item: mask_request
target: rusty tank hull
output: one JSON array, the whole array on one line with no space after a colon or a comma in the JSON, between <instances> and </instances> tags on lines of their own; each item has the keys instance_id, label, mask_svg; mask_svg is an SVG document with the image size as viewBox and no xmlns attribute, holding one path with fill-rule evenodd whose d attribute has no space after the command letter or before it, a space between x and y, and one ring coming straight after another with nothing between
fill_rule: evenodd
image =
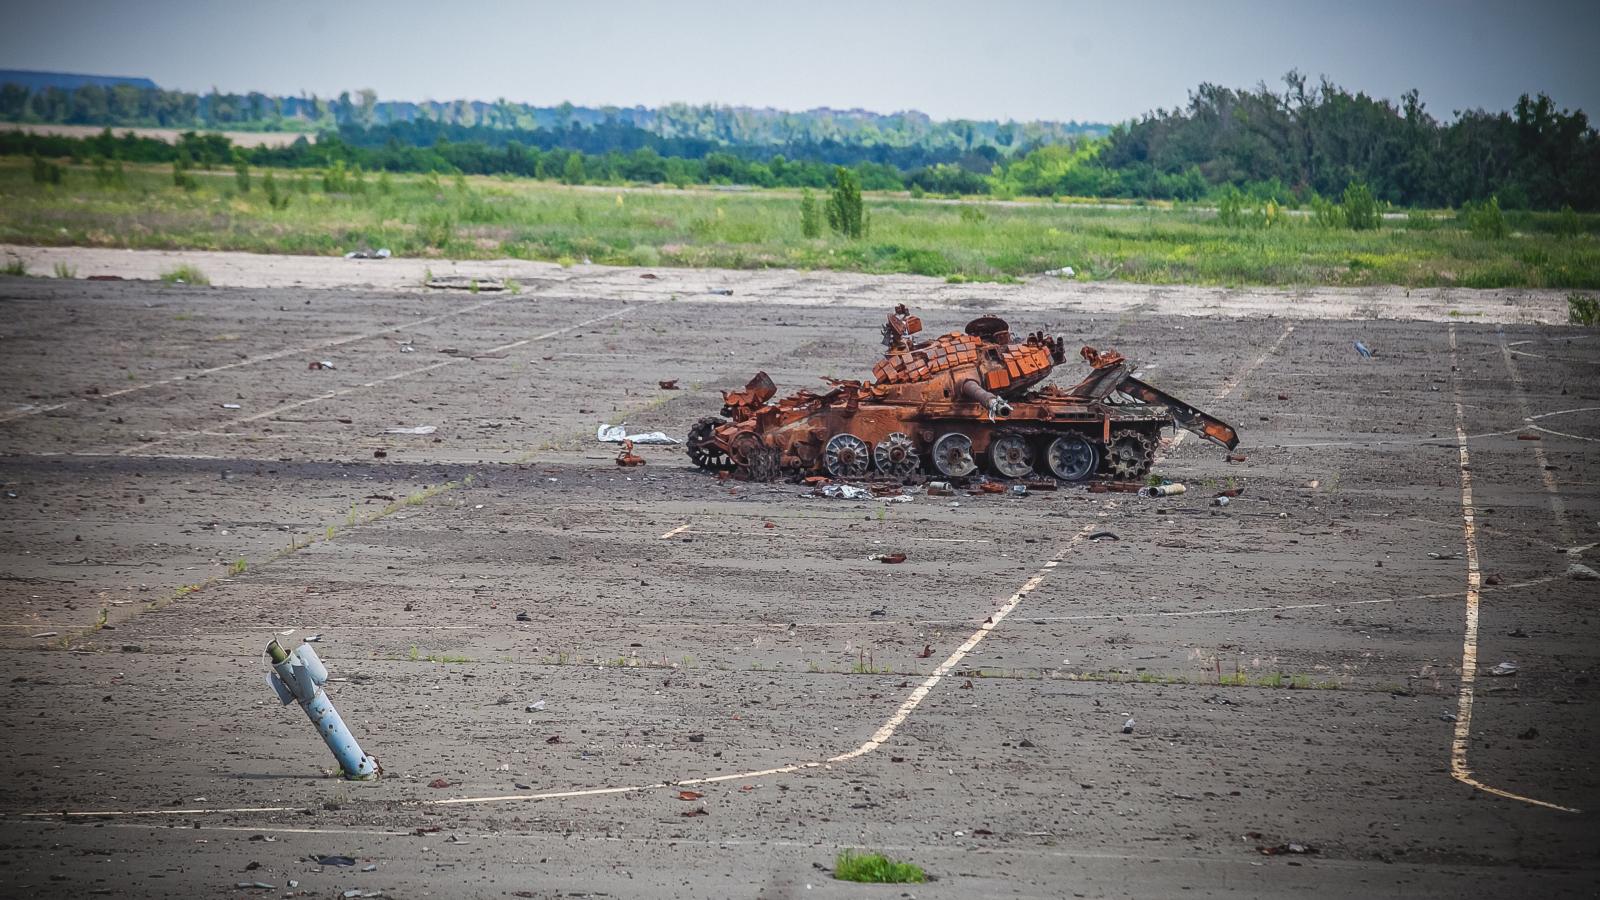
<instances>
[{"instance_id":1,"label":"rusty tank hull","mask_svg":"<svg viewBox=\"0 0 1600 900\"><path fill-rule=\"evenodd\" d=\"M1089 376L1070 389L1041 385L1066 355L1063 342L1038 331L1017 339L1003 320L987 315L968 324L965 330L927 341L916 340L921 322L901 306L882 329L886 357L874 367L874 382L829 380L830 389L821 393L803 390L779 400L771 378L759 372L742 391L725 392L722 413L697 422L686 440L689 456L699 467L757 481L821 474L840 479L938 477L960 479L982 472L1001 478L1051 477L1071 482L1103 476L1126 481L1142 478L1152 467L1163 428L1183 427L1229 450L1239 443L1234 428L1132 376L1132 365L1117 353L1084 347L1079 354L1093 368Z\"/></svg>"}]
</instances>

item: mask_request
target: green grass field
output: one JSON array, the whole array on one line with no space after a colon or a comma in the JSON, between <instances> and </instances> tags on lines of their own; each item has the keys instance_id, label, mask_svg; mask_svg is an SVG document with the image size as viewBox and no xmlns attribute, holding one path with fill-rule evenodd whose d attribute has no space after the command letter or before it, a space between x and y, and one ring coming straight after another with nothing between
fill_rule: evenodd
<instances>
[{"instance_id":1,"label":"green grass field","mask_svg":"<svg viewBox=\"0 0 1600 900\"><path fill-rule=\"evenodd\" d=\"M1414 213L1369 231L1320 228L1308 216L1288 215L1270 227L1225 227L1207 208L1050 202L957 202L868 195L869 235L859 240L802 237L798 194L782 191L571 187L524 179L370 175L326 191L321 173L270 170L287 205L275 209L262 186L267 170L252 170L250 191L240 192L233 171L192 172L191 188L176 187L171 170L130 166L119 179L86 167L69 168L61 185L35 183L27 159L0 159L0 242L331 255L362 247L389 247L400 257L513 258L650 266L783 267L916 274L978 280L1004 280L1071 265L1080 279L1232 285L1380 285L1600 289L1600 216L1507 213L1508 237L1476 238L1450 213Z\"/></svg>"}]
</instances>

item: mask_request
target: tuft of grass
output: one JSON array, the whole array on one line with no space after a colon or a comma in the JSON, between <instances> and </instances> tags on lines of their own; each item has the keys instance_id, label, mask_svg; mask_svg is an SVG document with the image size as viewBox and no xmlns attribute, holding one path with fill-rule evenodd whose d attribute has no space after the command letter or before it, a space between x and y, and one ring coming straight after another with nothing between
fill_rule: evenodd
<instances>
[{"instance_id":1,"label":"tuft of grass","mask_svg":"<svg viewBox=\"0 0 1600 900\"><path fill-rule=\"evenodd\" d=\"M835 879L862 883L884 883L889 884L924 883L927 879L923 869L913 864L894 860L880 853L843 850L838 855L834 872Z\"/></svg>"},{"instance_id":2,"label":"tuft of grass","mask_svg":"<svg viewBox=\"0 0 1600 900\"><path fill-rule=\"evenodd\" d=\"M19 277L25 277L28 273L26 263L20 258L11 256L0 270L0 275Z\"/></svg>"},{"instance_id":3,"label":"tuft of grass","mask_svg":"<svg viewBox=\"0 0 1600 900\"><path fill-rule=\"evenodd\" d=\"M210 284L208 277L196 267L188 264L184 264L173 269L162 272L159 276L160 280L173 284L179 283L206 286Z\"/></svg>"},{"instance_id":4,"label":"tuft of grass","mask_svg":"<svg viewBox=\"0 0 1600 900\"><path fill-rule=\"evenodd\" d=\"M54 273L56 278L61 279L76 279L76 268L64 262L57 262L54 266Z\"/></svg>"}]
</instances>

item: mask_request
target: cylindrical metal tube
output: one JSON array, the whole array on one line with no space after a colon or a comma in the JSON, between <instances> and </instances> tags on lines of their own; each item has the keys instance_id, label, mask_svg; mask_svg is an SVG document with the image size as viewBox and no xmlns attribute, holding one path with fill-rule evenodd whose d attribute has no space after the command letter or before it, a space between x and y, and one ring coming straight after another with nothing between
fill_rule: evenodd
<instances>
[{"instance_id":1,"label":"cylindrical metal tube","mask_svg":"<svg viewBox=\"0 0 1600 900\"><path fill-rule=\"evenodd\" d=\"M340 764L343 777L350 780L370 780L381 776L381 768L376 759L364 753L321 686L327 677L327 670L310 647L304 644L294 653L287 652L275 639L268 646L267 650L276 677L272 684L284 704L292 700L300 705Z\"/></svg>"},{"instance_id":2,"label":"cylindrical metal tube","mask_svg":"<svg viewBox=\"0 0 1600 900\"><path fill-rule=\"evenodd\" d=\"M1011 413L1011 406L1002 398L984 388L976 379L969 378L958 382L956 391L958 399L981 404L993 415L1004 417Z\"/></svg>"},{"instance_id":3,"label":"cylindrical metal tube","mask_svg":"<svg viewBox=\"0 0 1600 900\"><path fill-rule=\"evenodd\" d=\"M1140 496L1147 498L1178 495L1186 492L1186 485L1179 483L1147 486L1139 491Z\"/></svg>"}]
</instances>

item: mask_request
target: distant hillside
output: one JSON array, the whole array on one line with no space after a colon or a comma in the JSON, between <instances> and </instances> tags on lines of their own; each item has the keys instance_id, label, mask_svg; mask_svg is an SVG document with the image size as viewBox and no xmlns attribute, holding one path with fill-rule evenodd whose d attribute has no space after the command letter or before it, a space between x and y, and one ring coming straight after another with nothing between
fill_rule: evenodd
<instances>
[{"instance_id":1,"label":"distant hillside","mask_svg":"<svg viewBox=\"0 0 1600 900\"><path fill-rule=\"evenodd\" d=\"M101 87L123 86L152 90L157 89L157 85L147 78L89 75L82 74L0 69L0 84L11 84L20 86L32 91L40 91L50 88L70 90L90 85Z\"/></svg>"}]
</instances>

